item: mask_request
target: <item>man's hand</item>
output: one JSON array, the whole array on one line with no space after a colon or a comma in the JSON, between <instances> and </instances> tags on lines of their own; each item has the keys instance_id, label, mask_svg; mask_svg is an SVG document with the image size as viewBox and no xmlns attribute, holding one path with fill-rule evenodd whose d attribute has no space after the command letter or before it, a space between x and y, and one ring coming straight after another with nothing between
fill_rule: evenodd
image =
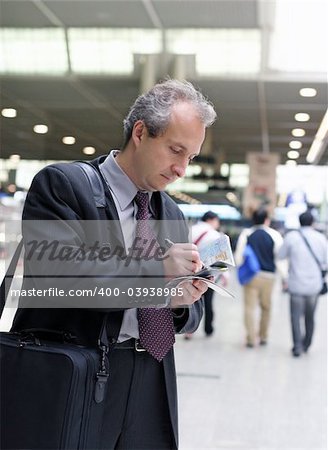
<instances>
[{"instance_id":1,"label":"man's hand","mask_svg":"<svg viewBox=\"0 0 328 450\"><path fill-rule=\"evenodd\" d=\"M171 298L170 307L173 308L179 308L183 306L191 305L200 299L205 292L207 291L208 287L206 283L200 280L195 280L191 281L184 281L177 286L183 290L183 295L177 295Z\"/></svg>"},{"instance_id":2,"label":"man's hand","mask_svg":"<svg viewBox=\"0 0 328 450\"><path fill-rule=\"evenodd\" d=\"M167 251L164 256L165 257L163 261L164 267L165 276L170 278L179 276L188 275L199 271L202 267L202 263L200 259L199 253L196 245L188 243L179 243L171 246Z\"/></svg>"}]
</instances>

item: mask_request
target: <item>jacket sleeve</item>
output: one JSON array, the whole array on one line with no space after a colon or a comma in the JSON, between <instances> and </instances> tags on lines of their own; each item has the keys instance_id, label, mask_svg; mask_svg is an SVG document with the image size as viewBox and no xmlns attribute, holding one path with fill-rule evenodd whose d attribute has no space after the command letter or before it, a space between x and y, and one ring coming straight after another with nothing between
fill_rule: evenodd
<instances>
[{"instance_id":1,"label":"jacket sleeve","mask_svg":"<svg viewBox=\"0 0 328 450\"><path fill-rule=\"evenodd\" d=\"M198 327L203 315L203 309L204 307L203 298L202 298L189 307L181 308L174 310L173 315L175 329L177 334L191 333L195 331Z\"/></svg>"},{"instance_id":2,"label":"jacket sleeve","mask_svg":"<svg viewBox=\"0 0 328 450\"><path fill-rule=\"evenodd\" d=\"M109 310L119 308L132 308L140 306L128 294L133 288L145 286L145 279L158 287L164 287L163 261L132 258L126 259L118 252L106 257L100 257L96 250L88 248L92 229L87 237L88 228L96 227L101 223L111 227L110 221L99 221L90 188L84 184L83 177L68 177L60 167L50 166L42 170L35 178L27 197L23 213L23 234L25 250L25 279L29 278L26 284L44 291L56 287L65 291L69 289L75 292L88 292L88 295L74 296L67 295L52 297L33 297L33 307L65 307L94 308L98 310ZM115 288L119 288L120 295L110 295L109 288L113 294ZM83 254L77 252L83 248ZM24 306L30 306L27 300ZM87 218L91 222L83 220ZM152 300L157 301L156 296ZM94 211L94 215L89 213Z\"/></svg>"}]
</instances>

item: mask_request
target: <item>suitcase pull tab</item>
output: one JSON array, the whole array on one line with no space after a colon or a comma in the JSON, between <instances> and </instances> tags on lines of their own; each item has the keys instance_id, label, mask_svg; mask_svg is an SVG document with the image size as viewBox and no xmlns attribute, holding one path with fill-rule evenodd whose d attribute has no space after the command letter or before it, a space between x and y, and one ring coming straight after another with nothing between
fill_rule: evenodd
<instances>
[{"instance_id":1,"label":"suitcase pull tab","mask_svg":"<svg viewBox=\"0 0 328 450\"><path fill-rule=\"evenodd\" d=\"M109 376L106 365L106 356L109 350L109 348L105 345L101 345L99 342L99 348L101 352L101 356L100 367L98 372L96 376L95 392L94 397L95 395L95 401L96 403L100 403L104 400L106 388L106 384Z\"/></svg>"}]
</instances>

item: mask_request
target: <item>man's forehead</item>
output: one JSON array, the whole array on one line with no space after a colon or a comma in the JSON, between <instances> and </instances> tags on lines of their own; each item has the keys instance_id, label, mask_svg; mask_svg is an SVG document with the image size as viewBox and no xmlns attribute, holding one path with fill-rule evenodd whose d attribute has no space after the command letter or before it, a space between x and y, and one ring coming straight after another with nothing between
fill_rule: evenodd
<instances>
[{"instance_id":1,"label":"man's forehead","mask_svg":"<svg viewBox=\"0 0 328 450\"><path fill-rule=\"evenodd\" d=\"M197 111L196 107L192 103L183 101L181 101L174 104L171 109L171 119L183 117L181 118L197 118L200 120L198 111Z\"/></svg>"}]
</instances>

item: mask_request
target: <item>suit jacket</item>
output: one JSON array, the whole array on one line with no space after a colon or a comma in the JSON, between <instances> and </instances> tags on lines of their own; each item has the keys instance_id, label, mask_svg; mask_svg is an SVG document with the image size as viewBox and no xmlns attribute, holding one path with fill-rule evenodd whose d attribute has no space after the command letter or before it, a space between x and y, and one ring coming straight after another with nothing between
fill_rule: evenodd
<instances>
[{"instance_id":1,"label":"suit jacket","mask_svg":"<svg viewBox=\"0 0 328 450\"><path fill-rule=\"evenodd\" d=\"M26 258L29 243L33 238L48 241L59 235L59 245L69 245L92 244L96 239L102 246L109 242L113 245L123 245L123 236L119 224L117 211L111 193L104 183L106 198L105 215L110 222L99 220L99 212L94 201L91 188L79 167L73 164L60 163L48 166L39 172L34 179L26 199L23 214L23 234L25 249L23 289L27 290L37 286L42 281L44 288L53 286L53 279L49 278L49 270L62 277L64 287L82 288L81 286L89 287L93 283L104 287L108 286L108 273L115 278L121 274L123 264L119 259L97 262L86 260L68 263L69 269L75 276L67 280L63 274L67 269L63 264L53 264L49 267L44 261L31 261ZM92 308L79 307L79 298L75 299L77 303L77 308L59 307L65 305L66 297L55 299L58 303L54 306L47 296L38 298L39 306L44 304L45 308L33 308L33 298L20 298L21 306L28 306L17 311L12 328L13 332L29 328L44 328L64 331L76 336L79 342L84 345L96 346L105 313L109 315L108 335L111 335L111 324L121 324L124 312L118 304L113 308L102 305ZM175 226L170 228L165 236L176 242L186 242L188 230L182 214L177 206L165 193L155 192L152 197L152 208L156 213L158 221L174 221ZM177 423L177 407L176 378L173 349L164 358L163 363L170 411L175 438L178 442ZM179 317L174 319L176 333L192 332L197 328L202 316L202 301L188 308L180 308ZM140 260L130 262L129 267L124 269L139 277L149 274L155 276L163 272L162 261L150 262ZM106 157L100 157L91 162L99 171L99 165ZM32 276L36 269L40 278ZM95 282L91 277L95 274Z\"/></svg>"}]
</instances>

